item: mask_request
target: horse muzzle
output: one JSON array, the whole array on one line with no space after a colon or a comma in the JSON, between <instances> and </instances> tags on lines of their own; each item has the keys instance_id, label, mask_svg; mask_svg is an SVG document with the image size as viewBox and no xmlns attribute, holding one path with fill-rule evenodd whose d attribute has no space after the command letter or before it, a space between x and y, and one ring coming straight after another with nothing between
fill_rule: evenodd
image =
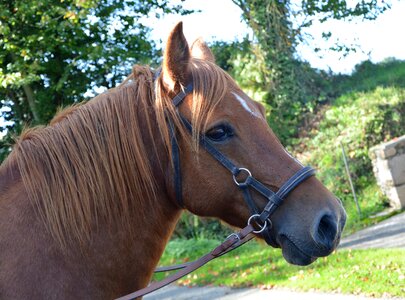
<instances>
[{"instance_id":1,"label":"horse muzzle","mask_svg":"<svg viewBox=\"0 0 405 300\"><path fill-rule=\"evenodd\" d=\"M297 265L308 265L314 261L319 257L329 256L337 247L339 243L341 234L346 221L346 214L342 206L341 211L338 216L338 217L329 212L320 212L317 218L314 219L313 223L306 232L299 228L299 229L288 226L281 226L280 230L275 235L271 235L269 229L265 234L263 231L263 237L268 245L281 248L284 257L289 263Z\"/></svg>"}]
</instances>

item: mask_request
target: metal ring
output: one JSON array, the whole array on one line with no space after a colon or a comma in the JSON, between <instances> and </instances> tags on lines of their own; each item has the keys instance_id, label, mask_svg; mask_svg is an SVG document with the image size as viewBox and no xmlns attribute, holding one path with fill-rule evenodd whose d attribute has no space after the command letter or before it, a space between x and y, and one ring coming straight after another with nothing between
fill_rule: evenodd
<instances>
[{"instance_id":1,"label":"metal ring","mask_svg":"<svg viewBox=\"0 0 405 300\"><path fill-rule=\"evenodd\" d=\"M270 230L273 226L272 221L268 218L266 221L268 221L268 226L267 226Z\"/></svg>"},{"instance_id":2,"label":"metal ring","mask_svg":"<svg viewBox=\"0 0 405 300\"><path fill-rule=\"evenodd\" d=\"M237 174L233 174L233 179L235 183L237 186L246 185L246 182L248 178L252 176L251 172L246 168L238 168L238 170ZM247 173L247 177L246 177L245 181L241 182L238 182L236 178L236 175L240 175L238 174L242 171L245 171Z\"/></svg>"},{"instance_id":3,"label":"metal ring","mask_svg":"<svg viewBox=\"0 0 405 300\"><path fill-rule=\"evenodd\" d=\"M261 225L256 222L256 224L258 227L259 225L260 230L253 231L253 233L259 233L263 232L266 228L268 224L266 219L263 225L264 226L260 226ZM248 220L247 224L250 225L252 219L259 217L261 216L258 214L253 214Z\"/></svg>"}]
</instances>

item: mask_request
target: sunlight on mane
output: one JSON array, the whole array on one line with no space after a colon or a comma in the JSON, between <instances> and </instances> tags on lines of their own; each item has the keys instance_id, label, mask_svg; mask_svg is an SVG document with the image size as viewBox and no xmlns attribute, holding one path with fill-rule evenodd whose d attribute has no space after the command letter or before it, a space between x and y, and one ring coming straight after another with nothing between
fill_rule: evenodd
<instances>
[{"instance_id":1,"label":"sunlight on mane","mask_svg":"<svg viewBox=\"0 0 405 300\"><path fill-rule=\"evenodd\" d=\"M134 66L132 74L118 87L100 95L86 103L67 108L58 113L47 127L42 127L26 130L21 136L15 147L15 153L12 157L16 159L28 194L37 207L51 234L64 247L70 241L77 241L81 244L88 242L91 238L91 230L101 221L117 224L129 232L130 218L136 215L135 207L147 199L156 200L156 187L150 159L161 160L170 157L170 138L166 118L171 117L180 135L187 136L175 109L166 93L161 79L153 81L153 71L147 66ZM222 70L212 63L195 59L190 64L194 86L192 112L192 123L195 130L193 134L193 143L197 148L199 134L204 131L205 123L216 106L224 97L229 87L234 85L233 80ZM144 204L153 208L152 202ZM163 151L157 147L164 147L167 151Z\"/></svg>"}]
</instances>

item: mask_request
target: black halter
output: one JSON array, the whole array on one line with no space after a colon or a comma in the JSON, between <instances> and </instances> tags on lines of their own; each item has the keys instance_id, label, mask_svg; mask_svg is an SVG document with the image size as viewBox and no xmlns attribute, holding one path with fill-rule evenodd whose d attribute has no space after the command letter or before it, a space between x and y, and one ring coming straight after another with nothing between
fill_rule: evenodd
<instances>
[{"instance_id":1,"label":"black halter","mask_svg":"<svg viewBox=\"0 0 405 300\"><path fill-rule=\"evenodd\" d=\"M289 193L305 180L315 174L315 170L308 166L301 169L285 182L277 192L272 191L252 176L251 172L246 168L237 166L214 146L210 140L204 135L200 135L199 140L200 145L223 166L230 172L236 185L240 188L243 193L244 198L251 212L251 216L248 221L249 225L253 220L259 228L255 233L260 233L269 245L271 240L269 232L266 228L270 229L271 225L270 216L282 202ZM175 134L173 123L169 118L169 129L171 137L172 149L172 158L174 166L174 179L176 200L179 206L184 207L182 196L182 185L179 148ZM269 200L262 212L259 211L251 196L250 187ZM186 96L193 91L193 84L191 83L172 99L173 104L177 109ZM192 126L189 121L185 118L177 111L180 119L189 133L192 133ZM238 180L237 176L244 173L244 180Z\"/></svg>"}]
</instances>

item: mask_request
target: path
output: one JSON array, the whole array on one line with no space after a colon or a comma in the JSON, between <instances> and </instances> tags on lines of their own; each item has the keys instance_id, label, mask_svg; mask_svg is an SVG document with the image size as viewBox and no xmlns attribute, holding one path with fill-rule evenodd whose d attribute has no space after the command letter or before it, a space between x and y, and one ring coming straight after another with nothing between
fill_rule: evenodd
<instances>
[{"instance_id":1,"label":"path","mask_svg":"<svg viewBox=\"0 0 405 300\"><path fill-rule=\"evenodd\" d=\"M343 239L342 240L339 247L342 248L363 249L368 248L405 248L405 212L403 212L379 223L375 225L362 230L355 233Z\"/></svg>"},{"instance_id":2,"label":"path","mask_svg":"<svg viewBox=\"0 0 405 300\"><path fill-rule=\"evenodd\" d=\"M293 300L372 300L376 298L371 298L353 295L348 295L313 292L296 292L280 289L262 290L254 288L240 289L234 289L227 287L182 287L171 285L144 297L145 300L228 300L232 300L236 299L241 300ZM405 300L404 298L378 298L378 300L391 300L396 299Z\"/></svg>"}]
</instances>

